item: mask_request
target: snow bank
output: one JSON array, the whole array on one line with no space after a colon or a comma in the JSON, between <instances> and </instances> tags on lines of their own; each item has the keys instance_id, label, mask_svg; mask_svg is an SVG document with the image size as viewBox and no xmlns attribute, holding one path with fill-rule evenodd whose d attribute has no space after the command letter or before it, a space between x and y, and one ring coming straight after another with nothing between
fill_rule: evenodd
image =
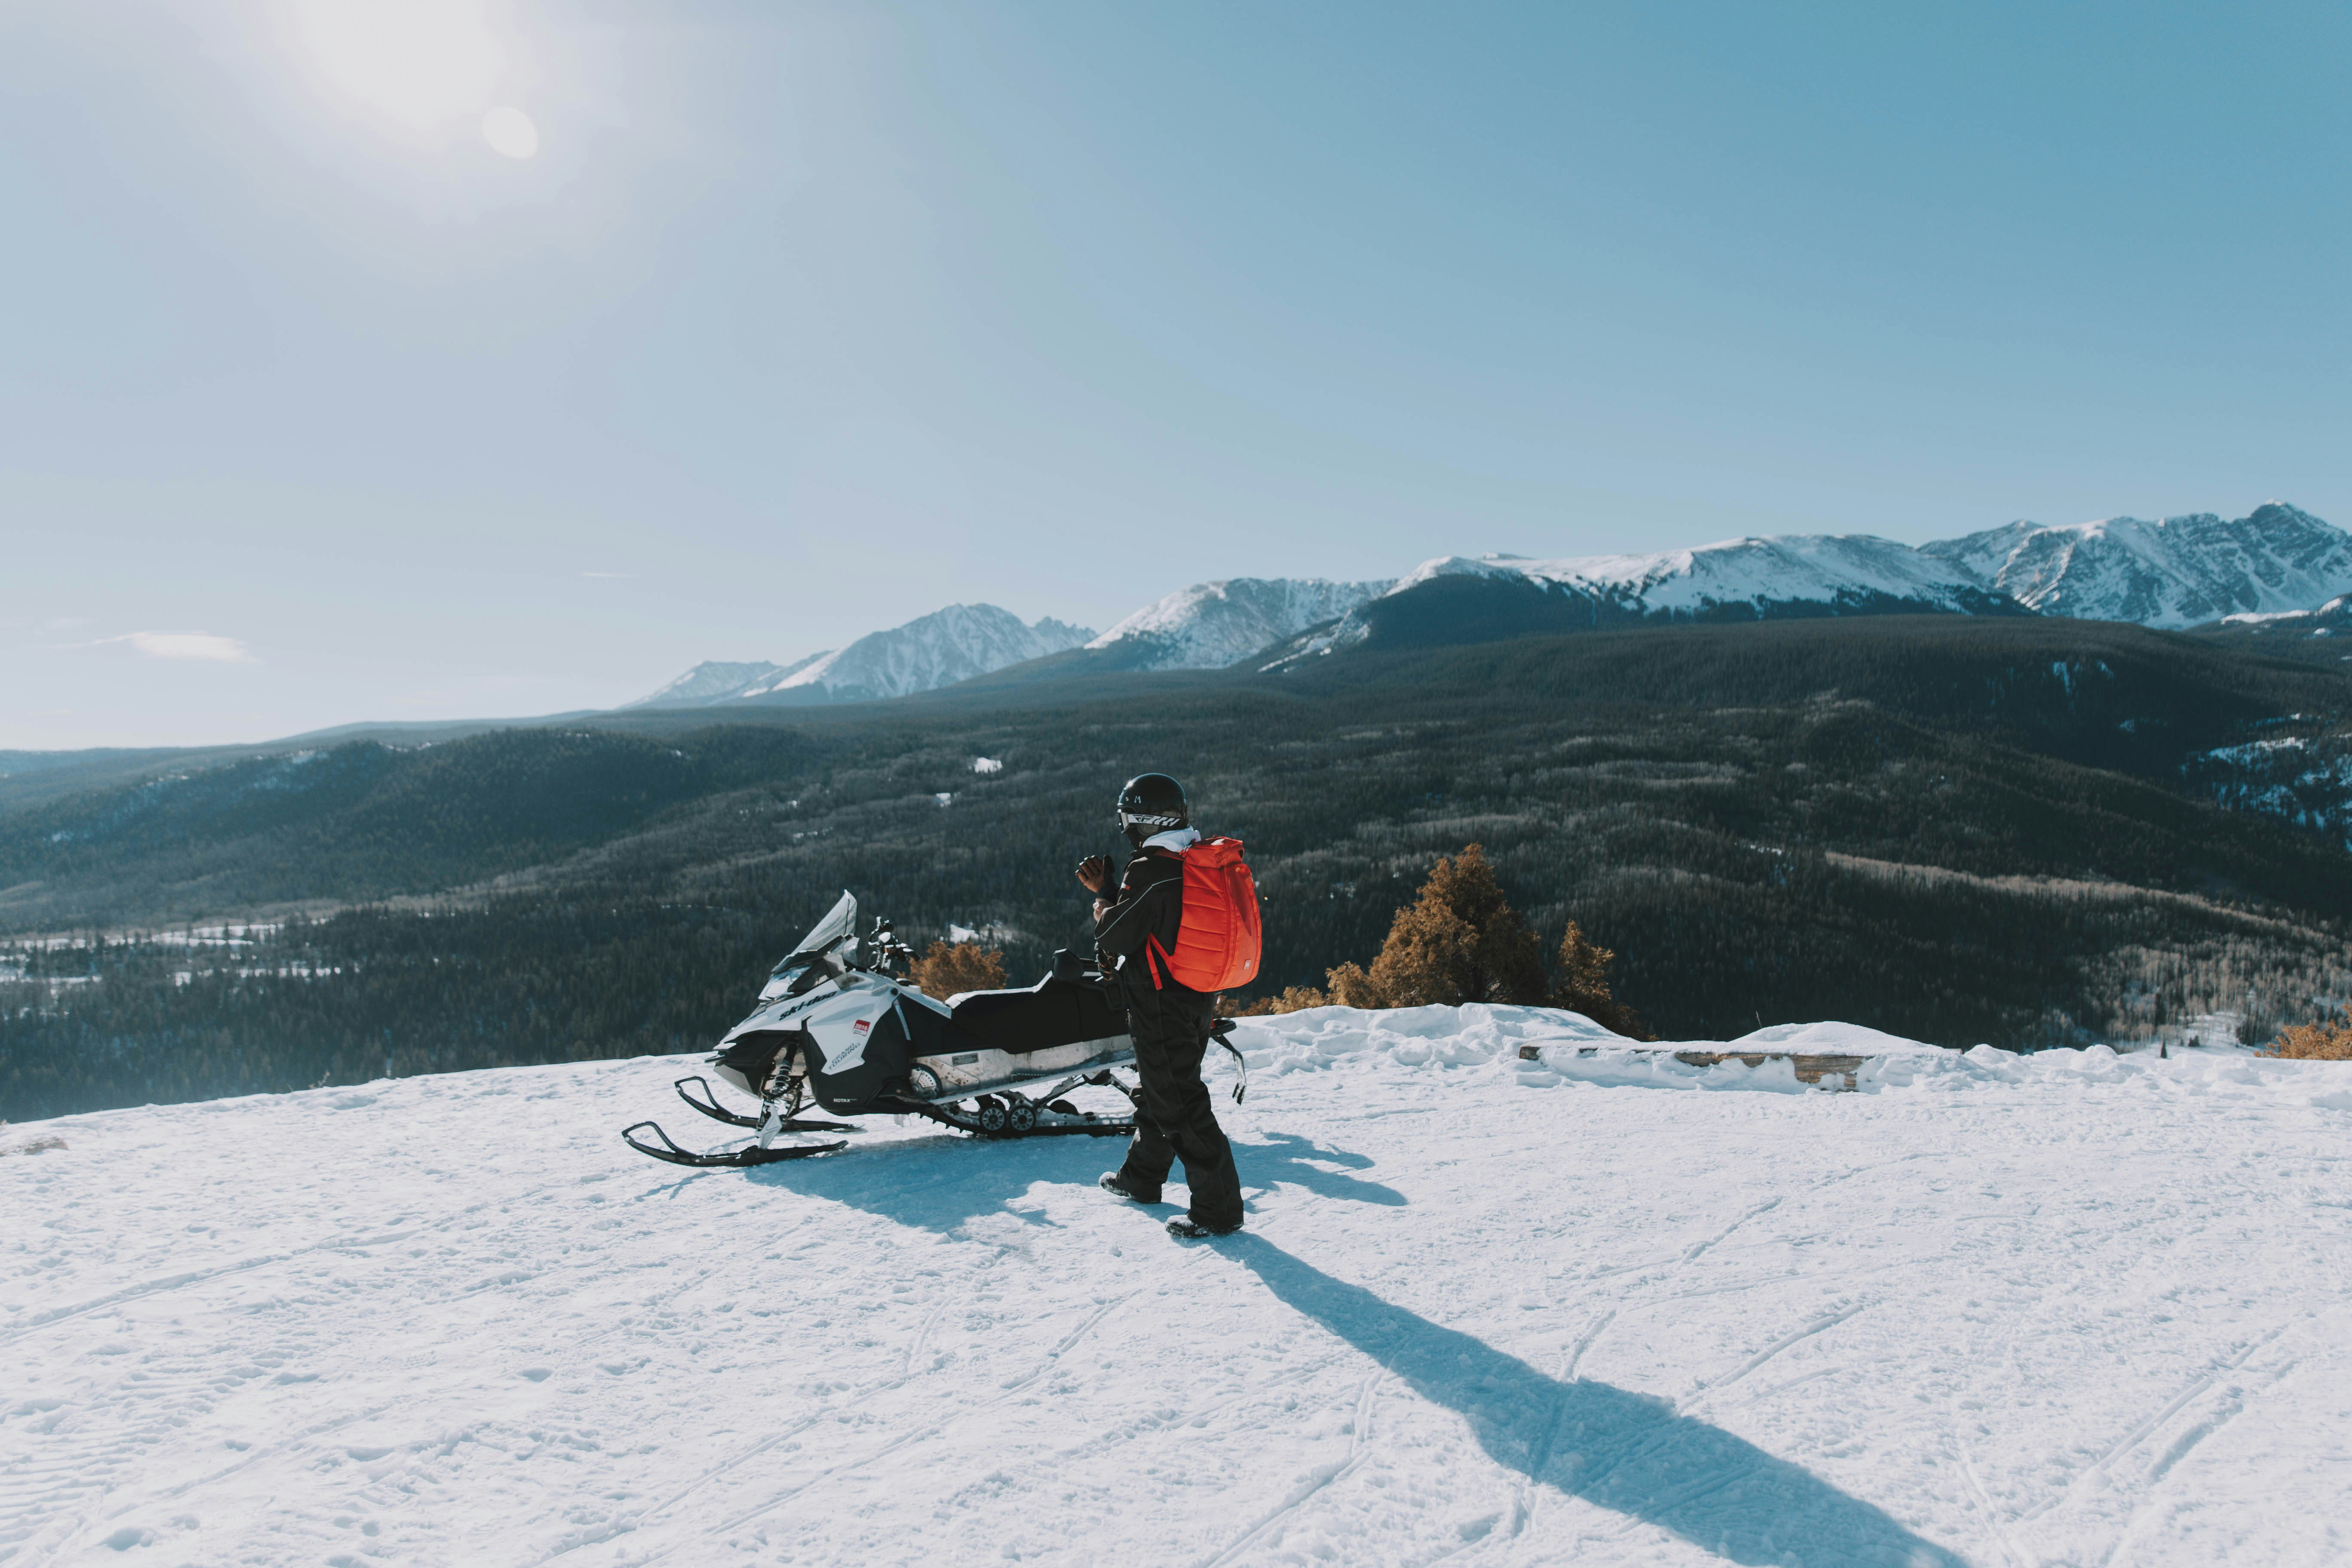
<instances>
[{"instance_id":1,"label":"snow bank","mask_svg":"<svg viewBox=\"0 0 2352 1568\"><path fill-rule=\"evenodd\" d=\"M1731 1041L1633 1042L1573 1012L1548 1008L1475 1005L1375 1010L1328 1005L1280 1016L1238 1019L1235 1037L1255 1071L1285 1072L1310 1070L1361 1057L1409 1067L1429 1064L1465 1066L1520 1059L1525 1047L1538 1049L1544 1063L1563 1068L1584 1053L1598 1053L1609 1062L1656 1056L1671 1061L1674 1052L1781 1052L1811 1055L1896 1055L1922 1058L1946 1058L1954 1053L1861 1026L1833 1022L1772 1026Z\"/></svg>"},{"instance_id":2,"label":"snow bank","mask_svg":"<svg viewBox=\"0 0 2352 1568\"><path fill-rule=\"evenodd\" d=\"M1760 1053L1868 1058L1853 1075L1856 1091L1948 1093L2015 1088L2126 1086L2158 1094L2272 1096L2292 1104L2352 1110L2352 1076L2336 1064L2272 1059L2244 1053L2185 1050L2167 1059L2148 1051L2120 1055L2105 1045L2020 1055L1982 1045L1962 1053L1840 1021L1777 1025L1728 1041L1632 1042L1574 1013L1541 1008L1474 1005L1379 1010L1330 1006L1240 1021L1234 1036L1253 1073L1273 1076L1349 1067L1507 1068L1513 1082L1536 1089L1571 1082L1607 1086L1795 1093L1832 1092L1839 1087L1801 1083L1788 1059L1693 1065L1677 1060L1677 1053Z\"/></svg>"},{"instance_id":3,"label":"snow bank","mask_svg":"<svg viewBox=\"0 0 2352 1568\"><path fill-rule=\"evenodd\" d=\"M1517 1058L1520 1047L1623 1041L1580 1015L1549 1009L1472 1005L1374 1010L1327 1005L1276 1016L1238 1019L1234 1042L1243 1049L1253 1071L1279 1074L1315 1069L1360 1058L1411 1067L1430 1064L1468 1066Z\"/></svg>"}]
</instances>

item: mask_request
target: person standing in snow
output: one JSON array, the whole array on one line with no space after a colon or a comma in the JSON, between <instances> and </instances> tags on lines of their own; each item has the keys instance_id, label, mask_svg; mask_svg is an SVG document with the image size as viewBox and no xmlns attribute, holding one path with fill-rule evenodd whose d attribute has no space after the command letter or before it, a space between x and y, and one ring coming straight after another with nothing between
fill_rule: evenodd
<instances>
[{"instance_id":1,"label":"person standing in snow","mask_svg":"<svg viewBox=\"0 0 2352 1568\"><path fill-rule=\"evenodd\" d=\"M1105 973L1115 978L1127 1008L1139 1084L1136 1131L1122 1166L1098 1181L1103 1189L1139 1203L1156 1203L1174 1161L1181 1159L1192 1196L1189 1213L1168 1221L1169 1233L1185 1238L1233 1233L1243 1224L1242 1195L1230 1144L1219 1126L1201 1071L1213 1014L1214 997L1181 985L1145 957L1152 938L1163 954L1177 945L1183 910L1182 852L1202 838L1189 825L1189 806L1180 784L1164 773L1145 773L1128 782L1118 799L1118 820L1134 851L1111 898L1109 860L1089 856L1077 868L1077 879L1093 893L1097 950Z\"/></svg>"}]
</instances>

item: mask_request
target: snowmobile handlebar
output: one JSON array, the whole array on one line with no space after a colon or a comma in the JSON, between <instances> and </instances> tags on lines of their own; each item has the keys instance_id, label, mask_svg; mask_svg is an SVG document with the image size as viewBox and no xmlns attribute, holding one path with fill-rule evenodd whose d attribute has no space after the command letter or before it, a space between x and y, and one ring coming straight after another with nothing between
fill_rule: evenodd
<instances>
[{"instance_id":1,"label":"snowmobile handlebar","mask_svg":"<svg viewBox=\"0 0 2352 1568\"><path fill-rule=\"evenodd\" d=\"M910 967L916 956L911 947L896 937L892 921L884 917L877 917L867 940L872 950L873 968L887 974L894 964L904 963Z\"/></svg>"}]
</instances>

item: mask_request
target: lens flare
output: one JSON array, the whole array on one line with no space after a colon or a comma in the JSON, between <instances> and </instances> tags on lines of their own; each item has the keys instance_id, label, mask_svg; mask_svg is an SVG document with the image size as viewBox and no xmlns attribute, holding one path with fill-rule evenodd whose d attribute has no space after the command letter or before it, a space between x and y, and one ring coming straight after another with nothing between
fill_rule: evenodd
<instances>
[{"instance_id":1,"label":"lens flare","mask_svg":"<svg viewBox=\"0 0 2352 1568\"><path fill-rule=\"evenodd\" d=\"M482 120L482 135L493 150L509 158L522 160L533 157L541 145L539 133L533 121L521 110L509 106L500 106L488 111Z\"/></svg>"}]
</instances>

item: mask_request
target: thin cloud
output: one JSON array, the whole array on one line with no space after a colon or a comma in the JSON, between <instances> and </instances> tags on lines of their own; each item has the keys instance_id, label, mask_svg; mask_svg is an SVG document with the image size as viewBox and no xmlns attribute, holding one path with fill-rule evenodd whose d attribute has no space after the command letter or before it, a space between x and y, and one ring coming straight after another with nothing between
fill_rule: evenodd
<instances>
[{"instance_id":1,"label":"thin cloud","mask_svg":"<svg viewBox=\"0 0 2352 1568\"><path fill-rule=\"evenodd\" d=\"M597 579L627 580L630 574L608 572L600 572L587 571L581 574L583 578Z\"/></svg>"},{"instance_id":2,"label":"thin cloud","mask_svg":"<svg viewBox=\"0 0 2352 1568\"><path fill-rule=\"evenodd\" d=\"M177 633L142 631L99 640L99 644L126 643L142 655L164 659L236 663L258 662L239 639L203 633Z\"/></svg>"}]
</instances>

